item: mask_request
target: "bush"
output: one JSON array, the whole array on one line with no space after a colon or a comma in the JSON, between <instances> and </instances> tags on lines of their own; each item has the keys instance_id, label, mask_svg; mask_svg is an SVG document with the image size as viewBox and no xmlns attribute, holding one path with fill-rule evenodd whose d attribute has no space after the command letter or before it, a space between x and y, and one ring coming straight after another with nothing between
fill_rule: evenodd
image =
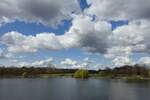
<instances>
[{"instance_id":1,"label":"bush","mask_svg":"<svg viewBox=\"0 0 150 100\"><path fill-rule=\"evenodd\" d=\"M80 69L79 69L74 73L74 77L77 78L88 78L88 70Z\"/></svg>"}]
</instances>

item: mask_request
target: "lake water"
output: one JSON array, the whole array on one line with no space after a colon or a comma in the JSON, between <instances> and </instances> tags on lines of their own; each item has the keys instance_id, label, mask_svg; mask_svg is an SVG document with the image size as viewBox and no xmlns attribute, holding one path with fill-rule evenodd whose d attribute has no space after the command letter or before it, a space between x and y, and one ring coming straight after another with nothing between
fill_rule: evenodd
<instances>
[{"instance_id":1,"label":"lake water","mask_svg":"<svg viewBox=\"0 0 150 100\"><path fill-rule=\"evenodd\" d=\"M150 82L135 82L129 83L124 81L120 81L108 79L89 79L81 80L83 79L65 78L53 78L43 79L38 78L34 79L0 79L0 100L150 100Z\"/></svg>"}]
</instances>

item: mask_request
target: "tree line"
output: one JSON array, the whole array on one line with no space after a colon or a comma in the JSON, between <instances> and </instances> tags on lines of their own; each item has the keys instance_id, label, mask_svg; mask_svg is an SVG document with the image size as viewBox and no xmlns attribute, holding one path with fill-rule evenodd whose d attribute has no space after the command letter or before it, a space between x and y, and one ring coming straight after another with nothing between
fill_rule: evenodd
<instances>
[{"instance_id":1,"label":"tree line","mask_svg":"<svg viewBox=\"0 0 150 100\"><path fill-rule=\"evenodd\" d=\"M106 68L102 70L101 69L96 71L96 70L77 69L60 69L48 67L37 67L31 66L33 67L27 67L25 66L21 68L15 67L9 67L1 66L0 69L0 77L14 77L18 76L29 77L34 77L38 76L37 77L44 74L50 75L54 74L61 75L70 74L70 75L75 77L80 78L80 76L82 77L86 77L86 78L91 75L103 76L118 77L125 76L129 76L138 75L144 77L148 77L150 76L150 72L149 68L144 66L138 65L131 66L127 65L119 67L112 68L114 69L108 68Z\"/></svg>"},{"instance_id":2,"label":"tree line","mask_svg":"<svg viewBox=\"0 0 150 100\"><path fill-rule=\"evenodd\" d=\"M102 76L113 76L111 77L115 76L113 77L122 76L132 76L137 75L141 76L146 77L150 76L150 72L149 68L141 65L137 65L137 64L133 66L125 65L120 67L112 68L114 69L107 68L103 70L99 70L99 74Z\"/></svg>"}]
</instances>

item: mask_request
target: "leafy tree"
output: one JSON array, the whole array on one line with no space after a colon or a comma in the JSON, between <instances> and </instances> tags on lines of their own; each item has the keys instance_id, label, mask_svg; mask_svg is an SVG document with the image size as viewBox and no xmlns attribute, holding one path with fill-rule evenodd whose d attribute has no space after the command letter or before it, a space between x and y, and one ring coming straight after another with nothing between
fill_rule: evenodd
<instances>
[{"instance_id":1,"label":"leafy tree","mask_svg":"<svg viewBox=\"0 0 150 100\"><path fill-rule=\"evenodd\" d=\"M79 69L74 73L74 77L77 78L88 78L88 70L80 69Z\"/></svg>"},{"instance_id":2,"label":"leafy tree","mask_svg":"<svg viewBox=\"0 0 150 100\"><path fill-rule=\"evenodd\" d=\"M22 75L22 77L25 77L23 78L27 77L28 77L28 76L27 72L23 72Z\"/></svg>"}]
</instances>

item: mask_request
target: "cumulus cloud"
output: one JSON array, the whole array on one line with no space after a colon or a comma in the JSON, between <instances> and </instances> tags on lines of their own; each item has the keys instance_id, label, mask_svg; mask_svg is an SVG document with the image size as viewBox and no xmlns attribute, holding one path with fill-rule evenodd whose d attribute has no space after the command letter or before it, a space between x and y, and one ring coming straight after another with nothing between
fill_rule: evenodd
<instances>
[{"instance_id":1,"label":"cumulus cloud","mask_svg":"<svg viewBox=\"0 0 150 100\"><path fill-rule=\"evenodd\" d=\"M11 52L35 52L39 49L44 49L57 50L63 48L59 41L60 40L58 40L56 35L52 33L42 33L38 34L35 36L30 35L28 36L22 34L17 32L9 32L5 34L1 37L1 43L2 43L8 46L8 51Z\"/></svg>"},{"instance_id":2,"label":"cumulus cloud","mask_svg":"<svg viewBox=\"0 0 150 100\"><path fill-rule=\"evenodd\" d=\"M53 67L55 66L51 63L55 60L51 57L50 58L43 60L41 60L33 62L32 63L31 65L37 67Z\"/></svg>"},{"instance_id":3,"label":"cumulus cloud","mask_svg":"<svg viewBox=\"0 0 150 100\"><path fill-rule=\"evenodd\" d=\"M87 0L87 3L91 6L85 10L86 13L91 15L95 15L98 19L115 20L123 20L140 19L150 19L150 10L149 12L150 6L150 1L148 0Z\"/></svg>"},{"instance_id":4,"label":"cumulus cloud","mask_svg":"<svg viewBox=\"0 0 150 100\"><path fill-rule=\"evenodd\" d=\"M121 26L117 28L117 29L113 31L113 33L110 37L110 41L112 41L112 45L114 46L129 47L131 48L133 52L148 52L149 50L150 45L149 40L150 34L149 36L150 28L150 23L149 23L150 21L142 20L134 20L136 21L132 21L127 25Z\"/></svg>"},{"instance_id":5,"label":"cumulus cloud","mask_svg":"<svg viewBox=\"0 0 150 100\"><path fill-rule=\"evenodd\" d=\"M88 52L99 53L103 53L106 51L107 47L107 39L108 37L111 33L111 27L110 23L104 21L100 21L94 22L92 21L91 17L83 15L75 15L73 20L71 28L64 34L62 35L56 35L53 33L40 33L35 35L37 36L28 35L28 36L18 32L13 31L11 32L5 33L1 38L1 42L6 45L8 46L8 51L13 52L35 52L40 49L58 50L63 49L71 48L76 47L81 48Z\"/></svg>"},{"instance_id":6,"label":"cumulus cloud","mask_svg":"<svg viewBox=\"0 0 150 100\"><path fill-rule=\"evenodd\" d=\"M81 68L81 65L80 67L79 62L70 58L65 58L65 59L60 62L60 63L63 67L64 68L74 69L77 68Z\"/></svg>"},{"instance_id":7,"label":"cumulus cloud","mask_svg":"<svg viewBox=\"0 0 150 100\"><path fill-rule=\"evenodd\" d=\"M13 54L5 51L5 50L0 48L0 59L8 59L13 57Z\"/></svg>"},{"instance_id":8,"label":"cumulus cloud","mask_svg":"<svg viewBox=\"0 0 150 100\"><path fill-rule=\"evenodd\" d=\"M79 69L77 68L88 69L97 69L95 70L99 69L99 66L94 64L94 61L87 57L83 59L81 60L83 61L77 61L70 58L67 58L63 60L59 63L61 63L61 66L62 64L64 68L70 68L68 69L72 68L75 69L75 68Z\"/></svg>"},{"instance_id":9,"label":"cumulus cloud","mask_svg":"<svg viewBox=\"0 0 150 100\"><path fill-rule=\"evenodd\" d=\"M106 51L107 45L107 39L108 37L111 33L111 24L105 21L92 21L92 18L88 16L84 15L75 15L73 21L72 20L72 25L69 30L64 36L67 38L62 39L61 43L67 44L67 41L70 41L68 45L72 46L73 47L79 47L83 49L88 52L91 52L96 53L96 52L100 53L104 53Z\"/></svg>"},{"instance_id":10,"label":"cumulus cloud","mask_svg":"<svg viewBox=\"0 0 150 100\"><path fill-rule=\"evenodd\" d=\"M40 23L44 25L47 25L56 26L61 24L63 20L67 20L72 18L71 17L72 12L77 13L81 12L80 11L80 7L77 0L42 0L10 0L1 0L0 7L0 24L7 23L16 20L16 19L21 21L30 22Z\"/></svg>"},{"instance_id":11,"label":"cumulus cloud","mask_svg":"<svg viewBox=\"0 0 150 100\"><path fill-rule=\"evenodd\" d=\"M64 59L66 60L61 61L61 64L64 65L70 66L78 64L76 63L78 62L69 58Z\"/></svg>"},{"instance_id":12,"label":"cumulus cloud","mask_svg":"<svg viewBox=\"0 0 150 100\"><path fill-rule=\"evenodd\" d=\"M150 57L143 57L139 59L138 63L141 64L148 66L150 65Z\"/></svg>"},{"instance_id":13,"label":"cumulus cloud","mask_svg":"<svg viewBox=\"0 0 150 100\"><path fill-rule=\"evenodd\" d=\"M7 58L3 50L1 48L0 51L0 59Z\"/></svg>"},{"instance_id":14,"label":"cumulus cloud","mask_svg":"<svg viewBox=\"0 0 150 100\"><path fill-rule=\"evenodd\" d=\"M13 66L14 65L18 67L24 67L22 66L31 67L31 66L38 67L55 67L53 63L54 59L51 57L49 57L49 58L41 60L34 61L32 62L20 61L16 59L12 59L10 60L12 64L13 62ZM11 64L10 66L12 66Z\"/></svg>"},{"instance_id":15,"label":"cumulus cloud","mask_svg":"<svg viewBox=\"0 0 150 100\"><path fill-rule=\"evenodd\" d=\"M114 59L112 61L114 67L119 67L125 65L133 65L134 63L129 57L125 57L119 56Z\"/></svg>"},{"instance_id":16,"label":"cumulus cloud","mask_svg":"<svg viewBox=\"0 0 150 100\"><path fill-rule=\"evenodd\" d=\"M30 63L23 61L25 62L16 62L16 66L19 67L23 67L24 66L29 67L30 65Z\"/></svg>"},{"instance_id":17,"label":"cumulus cloud","mask_svg":"<svg viewBox=\"0 0 150 100\"><path fill-rule=\"evenodd\" d=\"M109 48L107 48L107 52L104 56L107 58L111 58L113 63L115 62L115 66L116 65L124 65L124 63L122 59L124 59L124 61L130 64L131 62L132 61L128 58L134 53L149 53L150 49L150 44L149 40L150 36L149 34L150 30L150 25L148 20L132 20L134 21L130 21L128 25L124 25L119 27L112 31L112 33L109 37L108 41L110 42L109 44ZM119 62L119 64L117 63L116 62Z\"/></svg>"},{"instance_id":18,"label":"cumulus cloud","mask_svg":"<svg viewBox=\"0 0 150 100\"><path fill-rule=\"evenodd\" d=\"M104 57L111 59L115 58L117 56L127 56L127 57L131 54L132 50L131 52L132 49L128 46L126 47L120 46L115 46L107 49L107 53L103 55L105 56Z\"/></svg>"},{"instance_id":19,"label":"cumulus cloud","mask_svg":"<svg viewBox=\"0 0 150 100\"><path fill-rule=\"evenodd\" d=\"M145 1L137 0L130 0L125 1L115 0L87 0L88 4L90 4L90 7L85 9L84 13L96 16L96 20L91 19L94 17L90 17L87 15L79 15L74 17L72 23L72 25L67 34L73 34L69 36L73 36L72 43L78 47L82 48L86 51L94 53L99 53L104 54L105 57L113 59L112 60L112 64L113 62L116 66L120 65L131 64L135 63L128 57L133 53L139 53L143 52L145 53L149 53L150 49L150 44L149 40L150 36L149 34L150 30L150 24L149 17L150 19L148 8L150 7L150 3L149 0L143 0ZM121 26L116 28L115 30L111 30L111 25L106 21L109 20L129 20L129 24ZM112 7L112 9L108 10L109 7ZM106 19L105 21L102 19Z\"/></svg>"}]
</instances>

